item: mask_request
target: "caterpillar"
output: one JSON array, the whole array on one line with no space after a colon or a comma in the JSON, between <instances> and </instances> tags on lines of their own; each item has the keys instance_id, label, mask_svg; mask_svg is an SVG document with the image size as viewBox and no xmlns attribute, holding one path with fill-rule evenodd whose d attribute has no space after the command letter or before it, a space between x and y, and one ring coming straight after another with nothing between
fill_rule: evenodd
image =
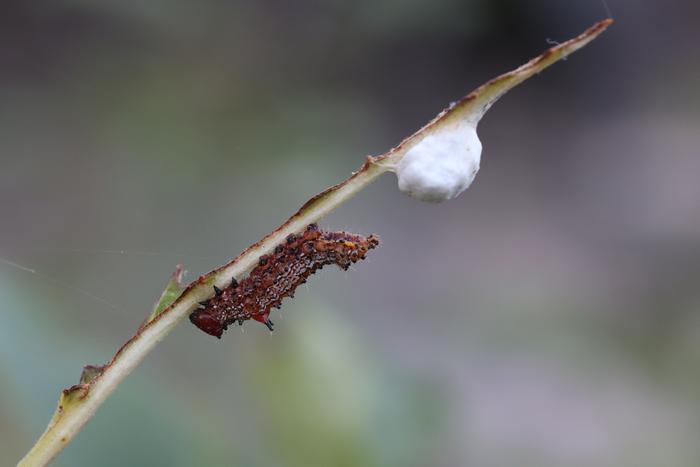
<instances>
[{"instance_id":1,"label":"caterpillar","mask_svg":"<svg viewBox=\"0 0 700 467\"><path fill-rule=\"evenodd\" d=\"M327 264L335 264L346 271L351 264L364 259L368 251L379 245L379 237L373 234L367 237L341 231L323 231L315 224L309 224L301 235L290 234L282 244L276 246L272 254L261 256L249 276L239 282L234 278L231 284L222 290L214 286L215 295L209 300L200 302L200 308L194 311L189 318L194 325L206 333L219 338L229 326L235 323L242 325L244 321L252 319L265 324L271 332L274 326L269 317L272 308L280 308L282 300L286 297L293 297L297 287L305 282L309 276Z\"/></svg>"}]
</instances>

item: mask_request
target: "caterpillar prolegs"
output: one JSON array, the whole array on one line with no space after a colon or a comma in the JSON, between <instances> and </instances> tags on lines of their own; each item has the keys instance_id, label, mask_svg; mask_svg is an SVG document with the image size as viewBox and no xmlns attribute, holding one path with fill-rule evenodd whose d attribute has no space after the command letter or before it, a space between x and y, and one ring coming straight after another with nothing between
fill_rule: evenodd
<instances>
[{"instance_id":1,"label":"caterpillar prolegs","mask_svg":"<svg viewBox=\"0 0 700 467\"><path fill-rule=\"evenodd\" d=\"M201 304L201 308L190 314L190 322L206 333L220 338L229 325L236 323L242 325L244 321L251 319L261 322L272 330L273 324L269 317L272 308L280 308L282 300L286 297L293 297L297 287L306 282L307 278L325 265L335 264L346 271L352 263L365 259L368 251L379 245L379 237L373 234L367 237L341 231L331 232L320 230L316 224L311 224L300 235L290 234L283 243L277 246L272 254L260 256L257 265L246 278L238 282L234 279L231 285L223 289L215 288L215 296Z\"/></svg>"}]
</instances>

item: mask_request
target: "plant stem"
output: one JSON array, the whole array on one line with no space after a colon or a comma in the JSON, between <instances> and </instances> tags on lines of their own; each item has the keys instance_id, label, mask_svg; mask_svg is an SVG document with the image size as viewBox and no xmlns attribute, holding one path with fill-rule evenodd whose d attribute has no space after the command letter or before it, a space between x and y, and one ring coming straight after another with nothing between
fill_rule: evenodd
<instances>
[{"instance_id":1,"label":"plant stem","mask_svg":"<svg viewBox=\"0 0 700 467\"><path fill-rule=\"evenodd\" d=\"M579 36L550 49L521 67L490 81L442 112L428 124L382 156L368 158L360 170L343 182L327 189L311 199L295 214L277 229L247 249L232 261L192 282L170 306L140 327L134 336L120 348L109 363L102 367L86 367L80 383L63 391L57 409L46 430L18 465L23 466L45 465L55 458L74 437L115 389L141 362L150 351L184 318L197 308L199 302L211 297L213 284L223 289L234 278L241 278L254 267L261 255L268 253L288 235L300 231L307 225L320 219L351 198L384 173L392 171L407 151L429 134L459 122L476 126L483 115L501 96L518 84L587 44L605 30L612 21L604 19Z\"/></svg>"}]
</instances>

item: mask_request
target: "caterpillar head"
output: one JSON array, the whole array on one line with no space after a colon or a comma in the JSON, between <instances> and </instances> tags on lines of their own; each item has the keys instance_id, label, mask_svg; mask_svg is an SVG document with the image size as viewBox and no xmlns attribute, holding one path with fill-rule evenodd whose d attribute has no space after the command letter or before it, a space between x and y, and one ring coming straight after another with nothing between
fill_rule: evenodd
<instances>
[{"instance_id":1,"label":"caterpillar head","mask_svg":"<svg viewBox=\"0 0 700 467\"><path fill-rule=\"evenodd\" d=\"M220 338L225 330L225 326L223 326L221 321L212 316L206 309L199 309L190 314L189 318L192 323L207 334Z\"/></svg>"}]
</instances>

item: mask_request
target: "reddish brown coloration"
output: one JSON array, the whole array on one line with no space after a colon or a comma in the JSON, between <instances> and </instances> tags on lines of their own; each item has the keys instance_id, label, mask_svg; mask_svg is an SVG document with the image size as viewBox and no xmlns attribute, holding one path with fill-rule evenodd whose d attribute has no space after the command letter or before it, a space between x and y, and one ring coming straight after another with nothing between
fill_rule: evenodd
<instances>
[{"instance_id":1,"label":"reddish brown coloration","mask_svg":"<svg viewBox=\"0 0 700 467\"><path fill-rule=\"evenodd\" d=\"M324 232L314 224L310 224L302 235L289 235L283 244L277 246L272 254L260 256L256 267L251 271L250 275L239 283L235 282L202 304L203 308L195 311L190 316L190 321L207 334L220 338L229 325L236 323L240 325L250 318L265 324L272 331L273 324L269 318L270 311L274 307L279 308L284 297L293 297L295 289L317 270L328 264L336 264L346 271L353 262L364 259L367 252L379 245L379 238L375 235L365 237L345 232Z\"/></svg>"}]
</instances>

